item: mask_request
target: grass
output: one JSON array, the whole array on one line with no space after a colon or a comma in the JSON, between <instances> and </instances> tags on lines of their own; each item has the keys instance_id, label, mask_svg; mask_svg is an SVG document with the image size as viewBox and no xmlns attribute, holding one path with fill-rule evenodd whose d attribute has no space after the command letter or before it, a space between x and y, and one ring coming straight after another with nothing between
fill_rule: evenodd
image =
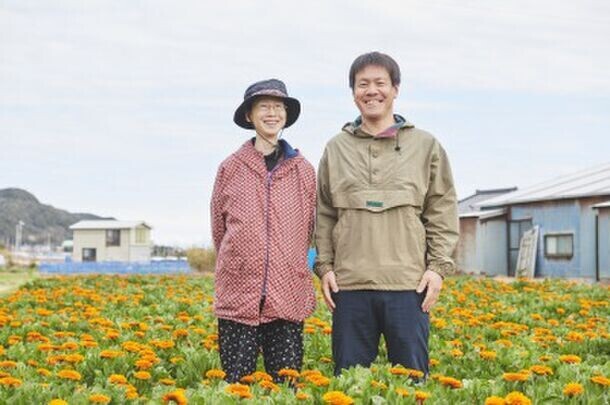
<instances>
[{"instance_id":1,"label":"grass","mask_svg":"<svg viewBox=\"0 0 610 405\"><path fill-rule=\"evenodd\" d=\"M10 268L0 270L0 298L5 296L18 289L22 285L39 277L39 274L37 270L33 268Z\"/></svg>"}]
</instances>

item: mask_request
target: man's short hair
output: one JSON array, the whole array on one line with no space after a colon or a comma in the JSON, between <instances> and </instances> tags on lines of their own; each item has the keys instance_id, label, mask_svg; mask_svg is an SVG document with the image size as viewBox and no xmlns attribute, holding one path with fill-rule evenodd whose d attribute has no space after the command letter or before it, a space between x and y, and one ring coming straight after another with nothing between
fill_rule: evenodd
<instances>
[{"instance_id":1,"label":"man's short hair","mask_svg":"<svg viewBox=\"0 0 610 405\"><path fill-rule=\"evenodd\" d=\"M392 85L396 87L400 85L400 69L396 61L388 55L375 51L373 52L366 53L357 57L352 64L349 73L349 84L351 89L354 89L356 73L357 74L368 66L373 65L380 66L386 69L391 79Z\"/></svg>"}]
</instances>

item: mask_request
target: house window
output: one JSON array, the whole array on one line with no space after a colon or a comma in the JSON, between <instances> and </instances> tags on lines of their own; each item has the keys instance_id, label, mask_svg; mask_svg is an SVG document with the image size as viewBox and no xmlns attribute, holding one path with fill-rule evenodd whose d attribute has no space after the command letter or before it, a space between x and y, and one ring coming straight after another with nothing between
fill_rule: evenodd
<instances>
[{"instance_id":1,"label":"house window","mask_svg":"<svg viewBox=\"0 0 610 405\"><path fill-rule=\"evenodd\" d=\"M106 230L106 246L120 246L120 230L114 229L108 229L110 230Z\"/></svg>"},{"instance_id":2,"label":"house window","mask_svg":"<svg viewBox=\"0 0 610 405\"><path fill-rule=\"evenodd\" d=\"M146 228L136 228L136 243L139 244L143 244L147 243L147 232Z\"/></svg>"},{"instance_id":3,"label":"house window","mask_svg":"<svg viewBox=\"0 0 610 405\"><path fill-rule=\"evenodd\" d=\"M571 258L573 255L573 234L546 234L545 237L545 257L550 258Z\"/></svg>"},{"instance_id":4,"label":"house window","mask_svg":"<svg viewBox=\"0 0 610 405\"><path fill-rule=\"evenodd\" d=\"M85 262L95 262L96 260L96 249L94 248L83 248L82 251L82 261Z\"/></svg>"}]
</instances>

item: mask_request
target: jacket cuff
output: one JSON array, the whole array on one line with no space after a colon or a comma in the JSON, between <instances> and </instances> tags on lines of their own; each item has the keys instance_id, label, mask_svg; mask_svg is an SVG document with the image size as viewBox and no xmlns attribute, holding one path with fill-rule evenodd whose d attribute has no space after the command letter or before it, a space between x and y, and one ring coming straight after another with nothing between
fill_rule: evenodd
<instances>
[{"instance_id":1,"label":"jacket cuff","mask_svg":"<svg viewBox=\"0 0 610 405\"><path fill-rule=\"evenodd\" d=\"M445 262L441 263L437 262L430 262L427 267L427 269L435 272L439 274L443 279L451 274L455 273L456 267L454 263L450 262Z\"/></svg>"},{"instance_id":2,"label":"jacket cuff","mask_svg":"<svg viewBox=\"0 0 610 405\"><path fill-rule=\"evenodd\" d=\"M328 263L316 263L314 267L314 272L320 279L326 274L329 272L333 271L333 265Z\"/></svg>"}]
</instances>

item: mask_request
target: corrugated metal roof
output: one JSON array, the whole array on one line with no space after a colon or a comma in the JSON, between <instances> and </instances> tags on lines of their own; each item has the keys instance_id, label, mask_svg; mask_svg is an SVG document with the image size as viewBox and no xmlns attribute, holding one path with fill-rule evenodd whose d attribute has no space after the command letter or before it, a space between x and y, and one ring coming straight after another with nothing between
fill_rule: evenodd
<instances>
[{"instance_id":1,"label":"corrugated metal roof","mask_svg":"<svg viewBox=\"0 0 610 405\"><path fill-rule=\"evenodd\" d=\"M134 228L138 226L145 226L152 230L152 227L143 221L130 221L108 220L84 220L76 223L70 226L69 229L76 230L80 230L107 229L129 229Z\"/></svg>"},{"instance_id":2,"label":"corrugated metal roof","mask_svg":"<svg viewBox=\"0 0 610 405\"><path fill-rule=\"evenodd\" d=\"M506 214L506 209L502 208L500 209L496 209L477 211L473 211L465 213L459 214L459 218L465 218L474 217L482 219L487 219L499 216Z\"/></svg>"},{"instance_id":3,"label":"corrugated metal roof","mask_svg":"<svg viewBox=\"0 0 610 405\"><path fill-rule=\"evenodd\" d=\"M594 205L593 204L593 208L610 208L610 201L608 201Z\"/></svg>"},{"instance_id":4,"label":"corrugated metal roof","mask_svg":"<svg viewBox=\"0 0 610 405\"><path fill-rule=\"evenodd\" d=\"M517 190L517 187L512 187L510 188L495 189L481 190L476 190L475 194L465 198L461 199L458 203L458 211L461 216L468 213L480 211L480 207L477 204L489 199Z\"/></svg>"},{"instance_id":5,"label":"corrugated metal roof","mask_svg":"<svg viewBox=\"0 0 610 405\"><path fill-rule=\"evenodd\" d=\"M479 203L478 206L483 207L493 207L520 203L561 199L576 198L595 196L610 195L610 162L568 175L560 177L528 187Z\"/></svg>"}]
</instances>

